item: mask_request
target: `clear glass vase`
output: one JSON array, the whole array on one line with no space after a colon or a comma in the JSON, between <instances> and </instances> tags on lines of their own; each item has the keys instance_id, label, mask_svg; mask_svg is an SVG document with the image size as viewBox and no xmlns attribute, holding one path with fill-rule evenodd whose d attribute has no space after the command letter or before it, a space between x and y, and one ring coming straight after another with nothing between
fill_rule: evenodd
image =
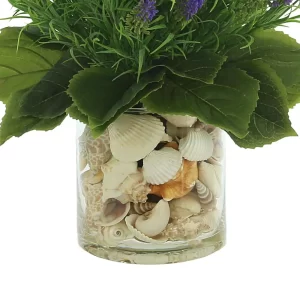
<instances>
[{"instance_id":1,"label":"clear glass vase","mask_svg":"<svg viewBox=\"0 0 300 300\"><path fill-rule=\"evenodd\" d=\"M99 129L91 129L78 122L78 232L80 245L87 251L99 257L115 261L142 264L158 264L182 262L206 256L220 249L225 243L225 215L224 174L225 166L224 135L221 130L201 122L194 117L129 113L121 115L100 137L93 139L93 133Z\"/></svg>"}]
</instances>

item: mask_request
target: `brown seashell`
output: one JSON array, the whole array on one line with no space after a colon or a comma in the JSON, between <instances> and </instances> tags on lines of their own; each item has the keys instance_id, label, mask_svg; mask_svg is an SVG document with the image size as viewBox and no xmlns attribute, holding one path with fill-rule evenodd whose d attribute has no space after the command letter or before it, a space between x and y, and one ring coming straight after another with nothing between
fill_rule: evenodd
<instances>
[{"instance_id":1,"label":"brown seashell","mask_svg":"<svg viewBox=\"0 0 300 300\"><path fill-rule=\"evenodd\" d=\"M185 159L181 168L177 174L173 179L166 183L161 185L151 185L151 191L150 193L155 195L160 196L165 200L168 201L185 196L187 194L192 190L195 185L196 181L198 178L198 171L197 162L192 162Z\"/></svg>"},{"instance_id":2,"label":"brown seashell","mask_svg":"<svg viewBox=\"0 0 300 300\"><path fill-rule=\"evenodd\" d=\"M173 141L174 142L170 142L165 145L165 147L169 147L174 149L177 150L179 149L179 147L178 143Z\"/></svg>"},{"instance_id":3,"label":"brown seashell","mask_svg":"<svg viewBox=\"0 0 300 300\"><path fill-rule=\"evenodd\" d=\"M152 210L156 205L156 203L148 202L144 203L134 203L132 206L134 212L141 215L147 212Z\"/></svg>"}]
</instances>

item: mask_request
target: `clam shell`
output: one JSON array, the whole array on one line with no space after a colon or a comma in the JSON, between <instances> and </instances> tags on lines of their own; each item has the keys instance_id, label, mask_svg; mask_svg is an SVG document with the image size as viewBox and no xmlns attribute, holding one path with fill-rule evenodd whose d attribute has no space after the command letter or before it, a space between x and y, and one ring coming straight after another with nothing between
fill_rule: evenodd
<instances>
[{"instance_id":1,"label":"clam shell","mask_svg":"<svg viewBox=\"0 0 300 300\"><path fill-rule=\"evenodd\" d=\"M123 114L113 123L108 127L112 153L115 158L121 161L128 162L134 162L142 159L152 151L159 143L162 139L165 133L165 129L162 122L159 119L149 115L135 115Z\"/></svg>"},{"instance_id":2,"label":"clam shell","mask_svg":"<svg viewBox=\"0 0 300 300\"><path fill-rule=\"evenodd\" d=\"M116 199L107 199L103 205L102 211L99 214L97 218L97 223L102 226L112 226L119 223L120 222L125 218L128 213L130 209L130 203L128 203L124 204L119 201Z\"/></svg>"},{"instance_id":3,"label":"clam shell","mask_svg":"<svg viewBox=\"0 0 300 300\"><path fill-rule=\"evenodd\" d=\"M86 159L88 164L93 172L97 173L101 168L101 166L111 159L112 155L110 148L110 143L107 129L99 138L95 139L92 137L90 129L86 127L84 132L79 139L80 158L81 162L80 161L81 168L83 165L84 159Z\"/></svg>"},{"instance_id":4,"label":"clam shell","mask_svg":"<svg viewBox=\"0 0 300 300\"><path fill-rule=\"evenodd\" d=\"M207 204L213 201L214 199L214 197L212 193L203 183L198 180L196 183L196 187L200 203Z\"/></svg>"},{"instance_id":5,"label":"clam shell","mask_svg":"<svg viewBox=\"0 0 300 300\"><path fill-rule=\"evenodd\" d=\"M171 115L166 114L161 116L166 119L169 122L177 127L191 127L197 122L197 118L195 117L188 116L172 115Z\"/></svg>"},{"instance_id":6,"label":"clam shell","mask_svg":"<svg viewBox=\"0 0 300 300\"><path fill-rule=\"evenodd\" d=\"M125 240L133 238L133 235L128 228L124 220L121 222L115 225L107 227L99 227L98 234L97 236L99 244L103 244L114 247L116 246Z\"/></svg>"},{"instance_id":7,"label":"clam shell","mask_svg":"<svg viewBox=\"0 0 300 300\"><path fill-rule=\"evenodd\" d=\"M197 162L192 162L187 160L183 160L183 163L181 168L173 179L166 183L161 185L151 185L151 194L153 194L161 197L165 200L168 201L185 196L187 194L193 189L198 178L198 173Z\"/></svg>"},{"instance_id":8,"label":"clam shell","mask_svg":"<svg viewBox=\"0 0 300 300\"><path fill-rule=\"evenodd\" d=\"M182 157L179 151L172 149L174 148L166 147L160 150L151 152L144 160L143 171L144 176L147 182L157 185L165 183L172 179L177 173L181 167L182 163Z\"/></svg>"},{"instance_id":9,"label":"clam shell","mask_svg":"<svg viewBox=\"0 0 300 300\"><path fill-rule=\"evenodd\" d=\"M193 193L190 193L185 196L181 198L170 201L170 212L171 219L184 219L194 215L200 214L201 210L201 205L197 196Z\"/></svg>"},{"instance_id":10,"label":"clam shell","mask_svg":"<svg viewBox=\"0 0 300 300\"><path fill-rule=\"evenodd\" d=\"M214 146L212 137L208 134L205 130L196 128L198 129L191 130L186 137L180 140L179 146L179 150L184 158L190 161L202 161L207 159L211 157L213 153Z\"/></svg>"},{"instance_id":11,"label":"clam shell","mask_svg":"<svg viewBox=\"0 0 300 300\"><path fill-rule=\"evenodd\" d=\"M125 221L127 226L129 230L134 236L137 239L143 242L154 244L161 244L166 242L167 240L167 238L161 237L150 238L135 228L135 224L137 219L139 216L138 214L134 214L125 218Z\"/></svg>"},{"instance_id":12,"label":"clam shell","mask_svg":"<svg viewBox=\"0 0 300 300\"><path fill-rule=\"evenodd\" d=\"M153 237L159 235L166 227L169 221L170 217L170 210L169 203L163 200L162 200L157 203L157 204L152 210L144 214L139 216L136 220L135 226L137 230L138 230L144 234L149 237Z\"/></svg>"},{"instance_id":13,"label":"clam shell","mask_svg":"<svg viewBox=\"0 0 300 300\"><path fill-rule=\"evenodd\" d=\"M205 162L201 162L199 165L199 181L205 185L213 194L214 196L218 198L221 196L222 192L222 167L223 166L210 164Z\"/></svg>"},{"instance_id":14,"label":"clam shell","mask_svg":"<svg viewBox=\"0 0 300 300\"><path fill-rule=\"evenodd\" d=\"M152 210L156 205L156 203L148 202L144 203L136 203L132 205L132 207L135 213L139 214L140 215Z\"/></svg>"}]
</instances>

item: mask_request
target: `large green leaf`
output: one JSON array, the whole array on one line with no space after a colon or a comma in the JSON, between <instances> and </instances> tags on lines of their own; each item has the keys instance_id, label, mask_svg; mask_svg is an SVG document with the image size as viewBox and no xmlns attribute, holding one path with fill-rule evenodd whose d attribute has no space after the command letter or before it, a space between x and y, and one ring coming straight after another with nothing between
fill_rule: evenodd
<instances>
[{"instance_id":1,"label":"large green leaf","mask_svg":"<svg viewBox=\"0 0 300 300\"><path fill-rule=\"evenodd\" d=\"M39 130L44 131L51 130L60 125L64 119L66 115L64 114L56 118L50 119L41 119L33 117L20 117L16 118L15 116L20 108L20 101L25 91L19 91L11 96L7 103L6 108L6 113L2 120L0 131L0 145L4 144L8 140L12 137L19 137L28 132L34 130Z\"/></svg>"},{"instance_id":2,"label":"large green leaf","mask_svg":"<svg viewBox=\"0 0 300 300\"><path fill-rule=\"evenodd\" d=\"M236 68L226 68L221 70L215 80L214 84L205 84L198 81L186 79L176 76L169 76L165 79L165 83L161 89L153 93L142 101L145 105L147 109L153 112L162 114L166 113L171 114L185 114L197 117L204 122L218 126L231 132L236 136L243 137L247 134L251 115L257 105L259 85L258 81L246 74L246 72Z\"/></svg>"},{"instance_id":3,"label":"large green leaf","mask_svg":"<svg viewBox=\"0 0 300 300\"><path fill-rule=\"evenodd\" d=\"M42 80L29 90L24 96L21 103L21 114L24 116L32 116L42 118L53 118L59 116L64 113L67 108L73 103L71 97L66 92L68 88L70 81L82 68L71 56L68 52L55 64L55 66L41 79Z\"/></svg>"},{"instance_id":4,"label":"large green leaf","mask_svg":"<svg viewBox=\"0 0 300 300\"><path fill-rule=\"evenodd\" d=\"M252 114L249 129L249 133L242 140L232 136L234 141L240 146L246 148L250 148L261 147L267 144L270 144L285 137L298 135L291 126L288 114L288 106L286 89L281 80L273 69L267 64L262 61L258 60L242 64L240 67L246 70L248 74L260 81L259 101L254 113Z\"/></svg>"},{"instance_id":5,"label":"large green leaf","mask_svg":"<svg viewBox=\"0 0 300 300\"><path fill-rule=\"evenodd\" d=\"M127 76L123 76L114 81L116 74L115 74L105 69L97 67L83 70L71 80L68 92L72 97L75 104L82 113L88 116L90 128L94 129L95 136L99 134L113 121L124 112L139 102L142 98L161 87L160 81L162 82L165 70L156 68L143 75L139 82L135 83L131 77Z\"/></svg>"},{"instance_id":6,"label":"large green leaf","mask_svg":"<svg viewBox=\"0 0 300 300\"><path fill-rule=\"evenodd\" d=\"M289 108L293 108L296 104L300 103L300 82L299 82L287 88L288 96L288 100Z\"/></svg>"},{"instance_id":7,"label":"large green leaf","mask_svg":"<svg viewBox=\"0 0 300 300\"><path fill-rule=\"evenodd\" d=\"M240 49L240 45L238 44L227 53L229 62L234 62L247 61L253 59L262 59L270 65L276 72L286 86L290 86L296 83L300 82L300 45L292 38L281 32L269 29L271 30L258 30L253 33L254 42L250 48Z\"/></svg>"},{"instance_id":8,"label":"large green leaf","mask_svg":"<svg viewBox=\"0 0 300 300\"><path fill-rule=\"evenodd\" d=\"M39 82L42 77L47 73L60 58L63 53L60 51L42 48L27 36L24 34L20 34L20 28L6 28L1 30L0 37L0 99L6 101L10 96L14 92L28 88Z\"/></svg>"},{"instance_id":9,"label":"large green leaf","mask_svg":"<svg viewBox=\"0 0 300 300\"><path fill-rule=\"evenodd\" d=\"M193 79L202 81L209 84L213 83L214 80L217 75L223 64L227 58L224 56L219 55L210 51L202 50L186 58L186 60L182 59L176 59L167 63L166 62L166 67L174 74L178 76Z\"/></svg>"},{"instance_id":10,"label":"large green leaf","mask_svg":"<svg viewBox=\"0 0 300 300\"><path fill-rule=\"evenodd\" d=\"M66 111L67 114L72 118L81 122L85 124L88 124L88 117L81 112L75 104L72 104Z\"/></svg>"}]
</instances>

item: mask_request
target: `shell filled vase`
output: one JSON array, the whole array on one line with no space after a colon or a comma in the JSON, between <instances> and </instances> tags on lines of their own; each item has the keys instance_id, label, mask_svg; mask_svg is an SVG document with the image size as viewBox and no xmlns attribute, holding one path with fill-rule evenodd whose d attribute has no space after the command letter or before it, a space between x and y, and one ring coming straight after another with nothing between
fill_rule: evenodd
<instances>
[{"instance_id":1,"label":"shell filled vase","mask_svg":"<svg viewBox=\"0 0 300 300\"><path fill-rule=\"evenodd\" d=\"M202 122L191 116L125 113L115 121L99 136L95 138L92 129L78 122L77 154L78 188L78 233L80 246L95 256L115 261L142 264L158 264L182 262L206 256L220 249L225 243L225 211L224 178L225 164L224 133L220 129Z\"/></svg>"}]
</instances>

